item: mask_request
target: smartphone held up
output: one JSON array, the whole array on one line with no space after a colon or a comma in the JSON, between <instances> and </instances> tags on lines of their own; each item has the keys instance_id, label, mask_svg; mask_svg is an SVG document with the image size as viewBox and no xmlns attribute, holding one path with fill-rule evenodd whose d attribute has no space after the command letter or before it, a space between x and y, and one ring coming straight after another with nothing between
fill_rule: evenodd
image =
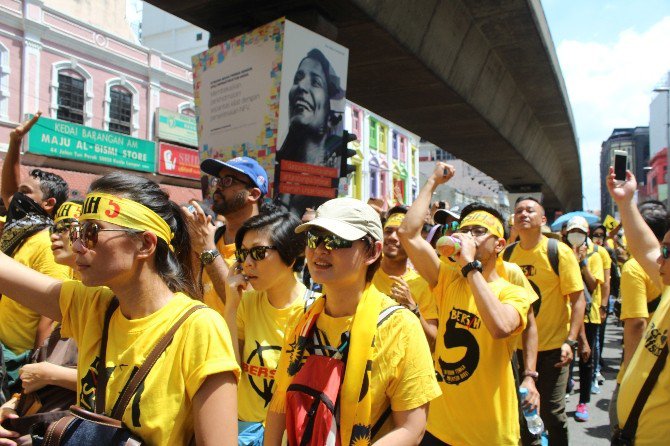
<instances>
[{"instance_id":1,"label":"smartphone held up","mask_svg":"<svg viewBox=\"0 0 670 446\"><path fill-rule=\"evenodd\" d=\"M626 181L626 173L628 161L628 155L626 151L616 150L614 152L614 166L615 180L620 181Z\"/></svg>"}]
</instances>

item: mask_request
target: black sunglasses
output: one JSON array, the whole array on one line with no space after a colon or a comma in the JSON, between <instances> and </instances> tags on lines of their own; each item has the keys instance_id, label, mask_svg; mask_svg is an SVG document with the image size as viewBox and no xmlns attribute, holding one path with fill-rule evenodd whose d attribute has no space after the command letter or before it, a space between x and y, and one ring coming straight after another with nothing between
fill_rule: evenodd
<instances>
[{"instance_id":1,"label":"black sunglasses","mask_svg":"<svg viewBox=\"0 0 670 446\"><path fill-rule=\"evenodd\" d=\"M73 226L77 226L79 222L75 221L61 221L49 227L49 235L56 234L62 234L71 231Z\"/></svg>"},{"instance_id":2,"label":"black sunglasses","mask_svg":"<svg viewBox=\"0 0 670 446\"><path fill-rule=\"evenodd\" d=\"M82 245L89 249L93 249L96 245L98 241L98 236L99 232L125 232L131 234L139 234L144 232L144 231L122 228L112 228L106 229L102 228L96 223L83 223L79 225L71 227L70 232L70 238L72 243L81 238Z\"/></svg>"},{"instance_id":3,"label":"black sunglasses","mask_svg":"<svg viewBox=\"0 0 670 446\"><path fill-rule=\"evenodd\" d=\"M276 249L276 246L256 246L249 249L242 248L238 249L235 253L236 260L240 263L244 263L248 255L250 254L252 259L256 261L260 261L266 258L267 250Z\"/></svg>"}]
</instances>

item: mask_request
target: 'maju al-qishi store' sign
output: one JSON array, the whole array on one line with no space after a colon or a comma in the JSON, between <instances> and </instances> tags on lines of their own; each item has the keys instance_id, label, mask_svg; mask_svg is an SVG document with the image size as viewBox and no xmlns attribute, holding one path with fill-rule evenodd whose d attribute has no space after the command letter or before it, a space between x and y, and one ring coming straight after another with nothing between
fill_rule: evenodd
<instances>
[{"instance_id":1,"label":"'maju al-qishi store' sign","mask_svg":"<svg viewBox=\"0 0 670 446\"><path fill-rule=\"evenodd\" d=\"M29 135L27 152L35 154L67 159L133 170L148 172L155 172L155 143L121 134L97 129L49 118L41 117L33 127Z\"/></svg>"}]
</instances>

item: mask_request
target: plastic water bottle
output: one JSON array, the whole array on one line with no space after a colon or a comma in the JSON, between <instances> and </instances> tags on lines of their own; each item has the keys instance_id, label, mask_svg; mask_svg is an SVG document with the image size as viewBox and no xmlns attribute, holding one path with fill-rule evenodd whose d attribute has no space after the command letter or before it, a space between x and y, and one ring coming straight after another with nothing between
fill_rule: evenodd
<instances>
[{"instance_id":1,"label":"plastic water bottle","mask_svg":"<svg viewBox=\"0 0 670 446\"><path fill-rule=\"evenodd\" d=\"M526 420L528 429L531 434L536 435L540 435L544 430L544 426L543 422L538 413L536 409L524 408L523 411L524 417ZM521 404L526 398L528 394L528 390L524 387L519 387L519 400Z\"/></svg>"},{"instance_id":2,"label":"plastic water bottle","mask_svg":"<svg viewBox=\"0 0 670 446\"><path fill-rule=\"evenodd\" d=\"M445 257L449 257L455 255L460 251L461 247L460 241L457 238L447 235L440 237L436 243L436 247L441 256Z\"/></svg>"}]
</instances>

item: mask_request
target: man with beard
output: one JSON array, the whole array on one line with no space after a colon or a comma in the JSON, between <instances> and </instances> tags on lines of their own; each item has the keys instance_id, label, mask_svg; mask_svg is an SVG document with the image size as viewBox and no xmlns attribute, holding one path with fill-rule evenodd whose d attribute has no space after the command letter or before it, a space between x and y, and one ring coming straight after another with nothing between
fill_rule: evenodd
<instances>
[{"instance_id":1,"label":"man with beard","mask_svg":"<svg viewBox=\"0 0 670 446\"><path fill-rule=\"evenodd\" d=\"M223 315L225 306L225 281L230 267L235 261L235 237L238 230L248 218L257 215L264 197L268 192L268 180L267 173L256 160L248 157L238 157L226 162L211 158L201 162L201 170L214 178L216 189L213 195L212 209L216 214L225 216L226 224L218 230L211 224L212 216L207 216L194 199L191 203L194 209L191 213L187 211L193 251L198 255L201 268L201 278L203 301Z\"/></svg>"},{"instance_id":2,"label":"man with beard","mask_svg":"<svg viewBox=\"0 0 670 446\"><path fill-rule=\"evenodd\" d=\"M8 207L7 219L0 240L0 249L15 260L35 270L53 277L64 280L70 277L70 268L56 263L51 248L49 229L53 224L53 217L62 203L66 201L69 193L67 184L60 176L37 169L32 170L27 178L20 178L20 147L23 138L39 118L39 112L34 117L15 128L10 134L10 140L2 171L0 195ZM41 345L51 333L52 321L13 301L10 296L1 296L0 301L0 344L2 344L2 356L9 378L2 387L5 392L12 393L20 390L20 382L18 378L18 370L29 358L30 350Z\"/></svg>"},{"instance_id":3,"label":"man with beard","mask_svg":"<svg viewBox=\"0 0 670 446\"><path fill-rule=\"evenodd\" d=\"M404 219L407 209L403 206L396 206L390 210L383 229L383 239L382 258L380 267L374 275L372 283L378 290L391 297L414 313L419 319L431 349L433 351L437 332L438 321L437 308L428 283L413 268L408 265L408 256L401 244L397 234L398 228Z\"/></svg>"}]
</instances>

